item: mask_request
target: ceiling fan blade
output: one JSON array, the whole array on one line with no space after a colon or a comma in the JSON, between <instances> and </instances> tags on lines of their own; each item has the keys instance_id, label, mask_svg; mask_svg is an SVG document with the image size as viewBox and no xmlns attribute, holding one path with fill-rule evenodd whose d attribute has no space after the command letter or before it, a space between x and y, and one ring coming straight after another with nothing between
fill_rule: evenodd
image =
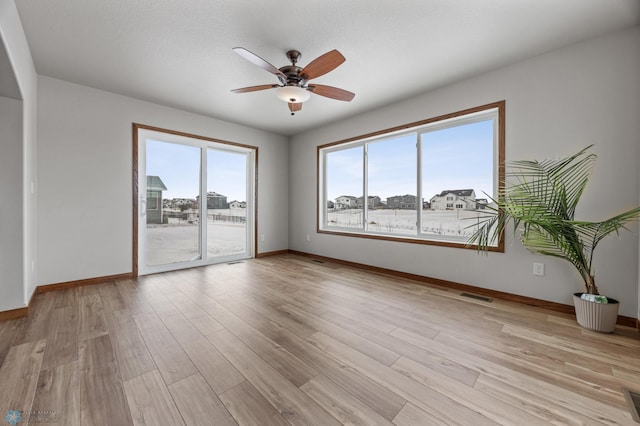
<instances>
[{"instance_id":1,"label":"ceiling fan blade","mask_svg":"<svg viewBox=\"0 0 640 426\"><path fill-rule=\"evenodd\" d=\"M241 47L236 47L232 49L241 56L246 59L252 63L277 76L280 81L285 84L287 79L286 75L277 68L265 60L246 49Z\"/></svg>"},{"instance_id":2,"label":"ceiling fan blade","mask_svg":"<svg viewBox=\"0 0 640 426\"><path fill-rule=\"evenodd\" d=\"M302 109L303 104L301 103L293 103L289 102L288 104L289 108L292 113L299 111L303 110Z\"/></svg>"},{"instance_id":3,"label":"ceiling fan blade","mask_svg":"<svg viewBox=\"0 0 640 426\"><path fill-rule=\"evenodd\" d=\"M355 94L346 90L331 86L321 85L316 84L307 86L309 90L318 95L338 100L345 101L350 101L354 98Z\"/></svg>"},{"instance_id":4,"label":"ceiling fan blade","mask_svg":"<svg viewBox=\"0 0 640 426\"><path fill-rule=\"evenodd\" d=\"M266 85L262 85L240 88L232 90L232 92L237 93L243 93L256 91L265 90L277 87L279 86L275 84L268 84Z\"/></svg>"},{"instance_id":5,"label":"ceiling fan blade","mask_svg":"<svg viewBox=\"0 0 640 426\"><path fill-rule=\"evenodd\" d=\"M300 73L301 76L307 80L316 78L329 72L341 65L347 59L336 49L326 53L315 59L304 68Z\"/></svg>"}]
</instances>

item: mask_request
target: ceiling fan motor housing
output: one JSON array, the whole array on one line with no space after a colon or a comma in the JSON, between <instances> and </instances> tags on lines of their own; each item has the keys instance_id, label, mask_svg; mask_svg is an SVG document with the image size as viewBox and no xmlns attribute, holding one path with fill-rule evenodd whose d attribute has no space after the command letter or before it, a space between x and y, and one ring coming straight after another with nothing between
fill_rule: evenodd
<instances>
[{"instance_id":1,"label":"ceiling fan motor housing","mask_svg":"<svg viewBox=\"0 0 640 426\"><path fill-rule=\"evenodd\" d=\"M282 66L279 70L286 75L287 79L287 85L291 85L302 86L305 81L300 75L302 68L294 65L290 65L286 66Z\"/></svg>"}]
</instances>

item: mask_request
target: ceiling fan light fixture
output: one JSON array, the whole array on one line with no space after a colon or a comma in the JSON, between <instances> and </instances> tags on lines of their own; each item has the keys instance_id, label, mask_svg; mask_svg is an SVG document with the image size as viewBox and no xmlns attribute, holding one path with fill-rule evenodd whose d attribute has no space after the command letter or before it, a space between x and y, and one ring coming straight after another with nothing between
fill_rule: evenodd
<instances>
[{"instance_id":1,"label":"ceiling fan light fixture","mask_svg":"<svg viewBox=\"0 0 640 426\"><path fill-rule=\"evenodd\" d=\"M306 101L310 98L310 93L303 88L296 86L286 86L282 87L279 87L276 89L278 98L283 101L289 103L302 103Z\"/></svg>"}]
</instances>

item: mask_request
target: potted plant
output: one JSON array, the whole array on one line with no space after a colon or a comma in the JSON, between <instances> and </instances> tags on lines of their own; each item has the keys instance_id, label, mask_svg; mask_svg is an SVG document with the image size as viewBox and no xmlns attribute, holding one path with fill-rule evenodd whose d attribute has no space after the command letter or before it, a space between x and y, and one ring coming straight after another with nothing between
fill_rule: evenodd
<instances>
[{"instance_id":1,"label":"potted plant","mask_svg":"<svg viewBox=\"0 0 640 426\"><path fill-rule=\"evenodd\" d=\"M592 145L567 158L538 161L513 161L507 165L505 185L491 205L487 206L487 214L481 217L477 229L468 241L468 245L476 245L479 251L486 251L490 244L497 240L507 224L512 223L515 234L520 229L522 245L531 252L561 258L571 263L577 270L584 282L586 292L573 294L577 320L582 327L601 332L614 332L620 302L599 295L592 267L593 256L597 245L603 238L612 233L617 233L640 215L640 206L599 222L580 221L575 219L576 208L588 181L590 173L597 157L590 151Z\"/></svg>"}]
</instances>

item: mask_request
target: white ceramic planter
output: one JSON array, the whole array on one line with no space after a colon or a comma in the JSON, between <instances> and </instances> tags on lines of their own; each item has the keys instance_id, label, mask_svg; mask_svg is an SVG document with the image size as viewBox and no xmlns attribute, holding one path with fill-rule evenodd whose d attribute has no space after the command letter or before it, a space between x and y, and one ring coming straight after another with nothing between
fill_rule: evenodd
<instances>
[{"instance_id":1,"label":"white ceramic planter","mask_svg":"<svg viewBox=\"0 0 640 426\"><path fill-rule=\"evenodd\" d=\"M584 300L580 298L583 293L574 293L574 304L576 313L576 317L578 324L587 329L604 333L611 333L615 331L619 307L619 302L614 299L608 298L609 303L604 304Z\"/></svg>"}]
</instances>

